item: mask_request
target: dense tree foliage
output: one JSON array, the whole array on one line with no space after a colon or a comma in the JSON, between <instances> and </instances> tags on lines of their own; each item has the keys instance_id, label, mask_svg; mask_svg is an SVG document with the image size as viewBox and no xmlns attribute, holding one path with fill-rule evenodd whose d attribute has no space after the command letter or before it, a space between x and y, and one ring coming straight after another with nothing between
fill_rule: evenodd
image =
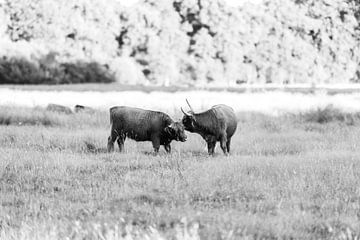
<instances>
[{"instance_id":1,"label":"dense tree foliage","mask_svg":"<svg viewBox=\"0 0 360 240\"><path fill-rule=\"evenodd\" d=\"M360 60L359 41L360 4L353 0L344 1L340 0L279 0L245 1L237 7L231 6L222 0L142 0L130 7L125 7L118 1L83 0L79 1L11 0L1 0L0 5L0 54L10 59L21 58L36 66L41 64L49 55L53 57L45 63L60 66L82 62L88 63L95 62L103 66L122 83L134 83L167 85L186 84L202 85L210 83L228 86L244 83L276 83L280 84L295 83L346 83L359 81L359 64Z\"/></svg>"}]
</instances>

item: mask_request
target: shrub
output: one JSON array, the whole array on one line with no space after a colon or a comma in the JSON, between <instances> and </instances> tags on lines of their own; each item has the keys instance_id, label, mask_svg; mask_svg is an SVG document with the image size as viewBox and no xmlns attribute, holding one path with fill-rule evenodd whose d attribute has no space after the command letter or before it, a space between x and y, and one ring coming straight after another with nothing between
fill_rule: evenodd
<instances>
[{"instance_id":1,"label":"shrub","mask_svg":"<svg viewBox=\"0 0 360 240\"><path fill-rule=\"evenodd\" d=\"M302 114L301 115L304 120L308 122L314 122L318 123L323 124L336 121L341 122L345 122L346 124L353 125L356 121L360 119L360 113L346 113L339 109L334 107L333 105L328 105L324 108L318 108L314 110L312 110Z\"/></svg>"},{"instance_id":2,"label":"shrub","mask_svg":"<svg viewBox=\"0 0 360 240\"><path fill-rule=\"evenodd\" d=\"M40 109L35 109L31 110L24 108L1 107L0 121L0 125L36 125L51 126L60 125L59 119L56 116L48 114L44 111Z\"/></svg>"},{"instance_id":3,"label":"shrub","mask_svg":"<svg viewBox=\"0 0 360 240\"><path fill-rule=\"evenodd\" d=\"M79 61L75 63L60 63L44 61L44 59L40 59L39 62L31 62L22 58L8 58L4 57L0 59L0 84L58 84L81 83L108 83L116 81L114 77L109 71L107 66L103 66L95 62L88 63Z\"/></svg>"},{"instance_id":4,"label":"shrub","mask_svg":"<svg viewBox=\"0 0 360 240\"><path fill-rule=\"evenodd\" d=\"M43 75L38 67L34 64L29 62L24 59L12 58L9 59L5 58L0 58L0 84L23 84L36 83L38 84L43 83Z\"/></svg>"},{"instance_id":5,"label":"shrub","mask_svg":"<svg viewBox=\"0 0 360 240\"><path fill-rule=\"evenodd\" d=\"M94 110L91 112L79 112L75 114L66 114L59 112L50 111L47 109L39 107L32 108L22 107L4 106L0 106L0 125L28 125L26 126L36 125L52 127L61 126L65 126L69 128L80 128L99 127L99 126L107 128L109 123L108 118L103 116L105 112Z\"/></svg>"},{"instance_id":6,"label":"shrub","mask_svg":"<svg viewBox=\"0 0 360 240\"><path fill-rule=\"evenodd\" d=\"M93 62L89 63L78 62L76 63L67 63L61 64L61 69L64 74L62 80L61 78L59 83L108 83L116 81L113 76L107 72L108 68L107 66L102 66L97 63Z\"/></svg>"}]
</instances>

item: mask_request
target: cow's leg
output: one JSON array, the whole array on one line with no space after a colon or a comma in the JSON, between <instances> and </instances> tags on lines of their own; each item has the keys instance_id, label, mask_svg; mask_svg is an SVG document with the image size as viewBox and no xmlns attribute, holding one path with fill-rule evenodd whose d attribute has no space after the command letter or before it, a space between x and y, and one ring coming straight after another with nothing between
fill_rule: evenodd
<instances>
[{"instance_id":1,"label":"cow's leg","mask_svg":"<svg viewBox=\"0 0 360 240\"><path fill-rule=\"evenodd\" d=\"M230 153L230 150L231 138L229 138L226 143L227 152Z\"/></svg>"},{"instance_id":2,"label":"cow's leg","mask_svg":"<svg viewBox=\"0 0 360 240\"><path fill-rule=\"evenodd\" d=\"M152 144L154 149L154 153L157 154L159 152L160 144L160 137L157 135L155 135L151 137Z\"/></svg>"},{"instance_id":3,"label":"cow's leg","mask_svg":"<svg viewBox=\"0 0 360 240\"><path fill-rule=\"evenodd\" d=\"M208 154L210 155L214 155L214 151L216 143L217 142L212 140L207 142L208 148Z\"/></svg>"},{"instance_id":4,"label":"cow's leg","mask_svg":"<svg viewBox=\"0 0 360 240\"><path fill-rule=\"evenodd\" d=\"M118 135L112 128L111 131L109 138L108 136L108 141L107 148L108 152L113 152L114 150L114 143L118 137Z\"/></svg>"},{"instance_id":5,"label":"cow's leg","mask_svg":"<svg viewBox=\"0 0 360 240\"><path fill-rule=\"evenodd\" d=\"M118 145L120 153L121 152L123 152L124 148L124 144L126 137L127 136L121 135L120 135L117 140Z\"/></svg>"},{"instance_id":6,"label":"cow's leg","mask_svg":"<svg viewBox=\"0 0 360 240\"><path fill-rule=\"evenodd\" d=\"M171 145L170 144L166 144L165 146L164 144L164 147L167 153L171 153Z\"/></svg>"},{"instance_id":7,"label":"cow's leg","mask_svg":"<svg viewBox=\"0 0 360 240\"><path fill-rule=\"evenodd\" d=\"M113 152L114 150L114 142L116 141L116 137L114 140L111 135L110 137L109 135L108 140L107 148L108 152Z\"/></svg>"},{"instance_id":8,"label":"cow's leg","mask_svg":"<svg viewBox=\"0 0 360 240\"><path fill-rule=\"evenodd\" d=\"M220 139L220 142L221 148L226 156L227 155L228 155L227 147L226 142L227 144L227 139L226 134L223 134Z\"/></svg>"}]
</instances>

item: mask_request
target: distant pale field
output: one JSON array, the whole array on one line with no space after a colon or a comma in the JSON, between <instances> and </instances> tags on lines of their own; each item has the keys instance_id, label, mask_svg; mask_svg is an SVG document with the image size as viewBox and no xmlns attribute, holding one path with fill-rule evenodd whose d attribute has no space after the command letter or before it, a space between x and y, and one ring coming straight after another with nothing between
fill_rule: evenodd
<instances>
[{"instance_id":1,"label":"distant pale field","mask_svg":"<svg viewBox=\"0 0 360 240\"><path fill-rule=\"evenodd\" d=\"M291 115L276 117L255 113L237 112L239 127L233 139L231 155L225 158L217 146L215 157L207 157L204 140L195 134L188 134L188 141L184 143L172 142L173 152L168 156L162 148L159 156L152 156L151 142L137 143L130 140L125 141L125 153L106 153L106 145L109 132L109 123L107 111L84 114L65 115L47 112L40 108L32 109L9 107L0 107L0 158L0 240L107 239L274 239L356 239L360 234L360 122L358 117L351 122L343 121L340 117L325 124L307 121L300 115ZM336 113L329 112L323 115L329 119Z\"/></svg>"},{"instance_id":2,"label":"distant pale field","mask_svg":"<svg viewBox=\"0 0 360 240\"><path fill-rule=\"evenodd\" d=\"M332 105L347 112L356 112L360 111L360 93L356 85L347 86L327 87L326 89L321 87L314 89L297 86L290 88L281 89L276 86L262 89L260 86L252 88L224 91L214 88L211 90L198 90L200 89L188 90L174 87L170 88L132 87L128 86L114 85L89 84L84 86L80 85L48 86L9 86L0 88L0 105L5 105L34 107L38 106L43 107L50 103L54 103L72 107L77 104L88 106L102 110L106 110L110 107L118 105L124 105L164 111L173 115L180 115L180 107L188 110L185 99L188 99L196 111L201 111L207 109L216 104L222 103L230 106L236 111L251 111L274 115L278 115L284 113L297 113L318 108L323 108L328 105Z\"/></svg>"}]
</instances>

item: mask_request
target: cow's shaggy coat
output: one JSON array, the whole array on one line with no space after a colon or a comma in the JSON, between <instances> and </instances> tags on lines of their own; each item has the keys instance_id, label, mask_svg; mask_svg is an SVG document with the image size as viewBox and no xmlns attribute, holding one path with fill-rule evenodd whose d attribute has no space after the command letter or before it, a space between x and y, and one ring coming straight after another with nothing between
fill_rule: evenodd
<instances>
[{"instance_id":1,"label":"cow's shaggy coat","mask_svg":"<svg viewBox=\"0 0 360 240\"><path fill-rule=\"evenodd\" d=\"M204 112L200 113L194 113L192 109L188 114L183 111L184 115L182 122L185 126L185 130L196 133L200 134L207 143L208 147L208 153L213 156L215 147L217 141L219 141L222 149L226 156L230 151L231 138L235 132L237 127L237 120L234 112L232 108L226 105L220 104L222 105L215 105L210 109Z\"/></svg>"},{"instance_id":2,"label":"cow's shaggy coat","mask_svg":"<svg viewBox=\"0 0 360 240\"><path fill-rule=\"evenodd\" d=\"M123 151L124 147L124 142L127 136L128 137L136 141L151 141L156 154L159 150L161 144L165 149L168 153L171 152L171 146L170 144L172 140L185 142L186 137L182 123L174 122L166 113L136 108L120 106L110 108L110 114L111 132L108 141L108 151L110 152L114 150L114 142L117 141L120 151Z\"/></svg>"}]
</instances>

